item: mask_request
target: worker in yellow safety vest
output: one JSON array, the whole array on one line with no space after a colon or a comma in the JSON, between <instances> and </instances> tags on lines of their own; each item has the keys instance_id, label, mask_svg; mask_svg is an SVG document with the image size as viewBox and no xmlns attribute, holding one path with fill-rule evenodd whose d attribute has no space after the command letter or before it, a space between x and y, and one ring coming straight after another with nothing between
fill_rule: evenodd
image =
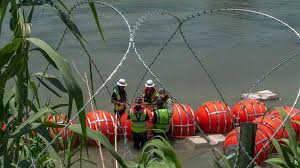
<instances>
[{"instance_id":1,"label":"worker in yellow safety vest","mask_svg":"<svg viewBox=\"0 0 300 168\"><path fill-rule=\"evenodd\" d=\"M172 117L173 111L173 102L172 97L167 94L167 91L163 88L161 88L154 94L153 99L153 103L157 105L155 106L159 106L157 104L158 100L159 100L163 101L161 102L163 107L161 108L167 109L171 117Z\"/></svg>"},{"instance_id":2,"label":"worker in yellow safety vest","mask_svg":"<svg viewBox=\"0 0 300 168\"><path fill-rule=\"evenodd\" d=\"M149 118L146 111L142 106L142 99L141 97L137 97L135 100L135 107L132 108L128 117L131 121L131 127L133 138L134 144L134 148L138 150L138 149L142 148L145 143L146 143L147 139L148 124L147 123L149 120Z\"/></svg>"},{"instance_id":3,"label":"worker in yellow safety vest","mask_svg":"<svg viewBox=\"0 0 300 168\"><path fill-rule=\"evenodd\" d=\"M171 117L170 113L167 108L164 107L164 102L162 99L158 99L157 102L157 109L154 110L152 121L153 127L154 136L157 135L159 135L163 137L167 138L169 130Z\"/></svg>"},{"instance_id":4,"label":"worker in yellow safety vest","mask_svg":"<svg viewBox=\"0 0 300 168\"><path fill-rule=\"evenodd\" d=\"M125 79L120 79L117 83L117 87L116 85L113 89L112 98L111 96L111 101L114 105L114 111L118 118L120 118L125 111L128 104L127 99L127 95L125 89L125 88L127 85Z\"/></svg>"}]
</instances>

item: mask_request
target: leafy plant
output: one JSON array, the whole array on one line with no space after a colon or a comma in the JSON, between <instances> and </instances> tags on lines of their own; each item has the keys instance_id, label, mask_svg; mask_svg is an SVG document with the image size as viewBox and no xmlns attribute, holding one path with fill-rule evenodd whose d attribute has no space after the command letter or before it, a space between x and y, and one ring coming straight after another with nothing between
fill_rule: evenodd
<instances>
[{"instance_id":1,"label":"leafy plant","mask_svg":"<svg viewBox=\"0 0 300 168\"><path fill-rule=\"evenodd\" d=\"M111 153L113 157L117 160L121 167L126 168L137 168L160 167L162 166L168 168L181 168L181 164L179 160L177 158L176 153L173 148L169 143L169 142L162 137L160 136L156 136L151 140L146 143L142 149L141 152L139 160L138 163L125 161L114 149L114 148L106 137L100 132L98 132L89 128L87 128L87 137L91 138L91 139L100 141L103 146ZM82 135L80 125L76 124L73 124L68 128L78 134Z\"/></svg>"},{"instance_id":2,"label":"leafy plant","mask_svg":"<svg viewBox=\"0 0 300 168\"><path fill-rule=\"evenodd\" d=\"M76 38L84 50L86 41L77 26L70 17L68 7L63 0L54 1L50 0L43 1L31 0L2 0L0 3L0 37L1 35L2 25L5 17L9 17L10 25L10 29L13 35L10 42L4 45L0 50L0 144L0 167L8 168L13 167L71 167L74 163L85 159L81 157L79 160L72 161L72 157L78 152L82 150L87 137L98 140L105 146L122 167L174 167L178 168L181 167L180 163L173 148L162 136L152 140L146 144L141 153L140 159L138 163L124 161L122 157L117 153L104 135L86 127L85 118L83 94L81 89L74 76L70 65L66 59L62 56L52 47L42 40L38 38L31 37L32 22L35 6L44 5L49 5L56 11L57 15ZM79 124L75 125L71 124L69 129L81 135L82 140L79 148L74 148L72 144L75 138L75 134L72 138L63 141L64 150L60 151L58 146L53 142L53 138L48 130L64 127L70 120L72 113L74 101L76 106L77 110L81 110L79 114ZM42 72L31 72L29 61L32 55L40 55L53 67L61 74L62 79L50 74L46 73L47 68ZM48 121L48 116L57 114L56 110L62 107L67 107L67 115L66 122L62 125ZM52 104L50 97L45 100L40 100L39 89L40 85L44 85L49 92L58 98L64 98L65 102L58 104ZM87 1L102 39L104 40L103 32L95 6L92 1ZM90 67L90 75L92 79L92 72ZM88 61L92 62L90 56Z\"/></svg>"},{"instance_id":3,"label":"leafy plant","mask_svg":"<svg viewBox=\"0 0 300 168\"><path fill-rule=\"evenodd\" d=\"M277 152L277 155L272 157L265 161L267 163L271 165L273 165L277 167L288 168L295 168L300 166L300 144L297 138L295 131L292 126L290 122L290 118L288 117L285 123L285 128L288 134L288 140L287 138L279 139L281 140L277 141L274 139L272 139L272 143ZM283 119L287 117L287 115L283 110L279 108L278 110L280 114ZM294 121L292 121L296 123L298 122Z\"/></svg>"},{"instance_id":4,"label":"leafy plant","mask_svg":"<svg viewBox=\"0 0 300 168\"><path fill-rule=\"evenodd\" d=\"M69 63L53 48L41 39L31 37L32 20L35 6L44 5L49 5L56 11L58 16L78 40L81 44L86 43L79 30L68 15L68 8L63 0L59 0L55 2L51 0L42 1L30 0L2 0L0 3L0 36L2 31L2 25L5 17L9 18L10 29L13 35L10 42L3 46L0 51L0 123L2 127L0 131L0 167L23 167L34 164L38 167L53 167L52 163L54 159L66 167L70 167L71 156L78 150L72 148L70 144L66 150L68 154L66 161L60 159L59 153L54 145L49 144L52 140L47 129L50 127L60 127L57 124L48 122L44 120L50 113L54 113L57 108L68 106L67 122L69 121L73 108L74 101L78 111L82 109L84 104L82 91L74 76ZM62 81L58 78L52 75L42 72L32 73L28 62L34 54L40 54L52 66L59 71L62 76ZM43 103L39 97L39 90L40 84L45 85L47 89L59 98L61 93L67 94L66 102L60 104L50 105L50 98ZM83 141L85 140L86 134L85 113L83 108L79 114L79 120L81 125ZM104 39L103 33L94 4L95 3L91 2L89 4L99 31ZM46 153L42 154L40 152L47 146L49 146ZM59 90L59 93L52 88L53 86ZM7 82L15 84L7 86ZM50 83L48 85L45 79ZM25 14L28 10L28 15Z\"/></svg>"}]
</instances>

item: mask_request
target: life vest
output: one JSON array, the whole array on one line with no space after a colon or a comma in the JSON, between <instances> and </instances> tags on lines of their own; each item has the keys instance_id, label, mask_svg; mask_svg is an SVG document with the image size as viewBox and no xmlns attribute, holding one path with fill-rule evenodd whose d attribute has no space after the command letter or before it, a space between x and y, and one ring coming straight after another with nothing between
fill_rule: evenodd
<instances>
[{"instance_id":1,"label":"life vest","mask_svg":"<svg viewBox=\"0 0 300 168\"><path fill-rule=\"evenodd\" d=\"M126 91L125 93L125 97L122 98L120 94L120 92L118 86L117 86L113 88L113 91L116 95L117 101L120 102L125 102L126 100ZM120 111L125 109L125 106L124 105L114 104L114 108L116 111Z\"/></svg>"},{"instance_id":2,"label":"life vest","mask_svg":"<svg viewBox=\"0 0 300 168\"><path fill-rule=\"evenodd\" d=\"M170 115L168 109L158 109L156 110L157 122L153 125L154 129L159 129L165 132L168 132L169 128L170 120ZM153 131L157 133L161 133L160 131L154 130Z\"/></svg>"},{"instance_id":3,"label":"life vest","mask_svg":"<svg viewBox=\"0 0 300 168\"><path fill-rule=\"evenodd\" d=\"M142 108L141 107L140 111L136 111L136 109L134 108L131 110L130 111L131 127L132 132L138 133L142 133L147 132L148 126L146 121L147 115L146 111Z\"/></svg>"},{"instance_id":4,"label":"life vest","mask_svg":"<svg viewBox=\"0 0 300 168\"><path fill-rule=\"evenodd\" d=\"M143 96L144 102L151 103L152 103L152 100L155 93L155 89L152 87L153 88L149 88L145 87L144 90L144 98Z\"/></svg>"}]
</instances>

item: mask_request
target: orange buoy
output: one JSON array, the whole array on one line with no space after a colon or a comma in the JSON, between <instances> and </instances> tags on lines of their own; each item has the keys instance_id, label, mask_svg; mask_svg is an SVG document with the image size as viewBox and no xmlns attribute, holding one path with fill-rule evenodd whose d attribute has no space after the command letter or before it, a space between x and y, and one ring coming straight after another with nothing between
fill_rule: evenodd
<instances>
[{"instance_id":1,"label":"orange buoy","mask_svg":"<svg viewBox=\"0 0 300 168\"><path fill-rule=\"evenodd\" d=\"M72 143L74 147L78 144L79 137L67 128L63 130L57 139L58 148L62 150L64 149L65 145L67 145L68 139L72 137L74 135L76 136L73 143ZM52 115L48 116L48 121L52 122L53 123L60 124L62 125L67 124L66 119L66 115ZM49 133L52 138L53 138L64 128L53 128L49 127ZM75 121L72 121L71 124L75 124Z\"/></svg>"},{"instance_id":2,"label":"orange buoy","mask_svg":"<svg viewBox=\"0 0 300 168\"><path fill-rule=\"evenodd\" d=\"M120 136L121 134L121 139L124 135L125 134L126 134L126 138L130 140L132 140L131 122L130 119L127 119L128 115L127 111L126 113L123 114L120 119L121 128L119 132Z\"/></svg>"},{"instance_id":3,"label":"orange buoy","mask_svg":"<svg viewBox=\"0 0 300 168\"><path fill-rule=\"evenodd\" d=\"M267 109L264 103L253 99L247 99L239 102L234 106L233 107L231 111L234 115L236 124L237 123L246 122L250 122L254 120L256 118L263 115L266 111L267 113Z\"/></svg>"},{"instance_id":4,"label":"orange buoy","mask_svg":"<svg viewBox=\"0 0 300 168\"><path fill-rule=\"evenodd\" d=\"M296 121L300 121L300 112L297 108L293 108L288 106L284 106L283 108L282 106L282 110L287 114L289 114L290 118L291 120L291 124L295 131L297 135L298 139L300 139L300 125L294 122L296 119ZM275 115L282 120L281 115L280 115L278 110L276 109L274 110L269 114ZM290 115L289 113L291 111Z\"/></svg>"},{"instance_id":5,"label":"orange buoy","mask_svg":"<svg viewBox=\"0 0 300 168\"><path fill-rule=\"evenodd\" d=\"M233 126L233 120L232 120L229 107L223 102L217 101L210 101L205 103L199 107L196 113L196 117L197 121L200 125L201 129L206 133L212 133L217 134L222 133L226 133L232 130Z\"/></svg>"},{"instance_id":6,"label":"orange buoy","mask_svg":"<svg viewBox=\"0 0 300 168\"><path fill-rule=\"evenodd\" d=\"M173 103L173 113L170 128L170 133L171 137L179 138L183 138L194 135L196 131L196 126L195 115L193 109L188 105L175 103L174 105Z\"/></svg>"},{"instance_id":7,"label":"orange buoy","mask_svg":"<svg viewBox=\"0 0 300 168\"><path fill-rule=\"evenodd\" d=\"M260 129L260 127L257 127L256 136L255 147L254 156L256 156L256 154L262 150L262 151L255 160L257 164L261 164L262 162L268 158L269 154L269 142L268 144L269 139L267 135L265 134L264 130ZM240 127L237 128L237 134L239 135L236 135L236 130L233 130L227 135L223 145L224 154L227 155L234 152L238 149L238 145L237 136L240 136ZM263 148L265 144L266 146L267 147Z\"/></svg>"},{"instance_id":8,"label":"orange buoy","mask_svg":"<svg viewBox=\"0 0 300 168\"><path fill-rule=\"evenodd\" d=\"M88 127L92 129L100 132L106 136L109 140L110 142L114 142L115 136L115 131L114 126L117 124L115 116L110 113L106 111L98 110L94 111L96 112L88 112L86 115L86 123ZM93 140L92 142L94 142Z\"/></svg>"},{"instance_id":9,"label":"orange buoy","mask_svg":"<svg viewBox=\"0 0 300 168\"><path fill-rule=\"evenodd\" d=\"M121 137L122 135L123 137L126 132L126 136L129 140L133 140L132 139L131 122L130 119L127 119L128 113L124 113L121 117L120 119L121 129L119 132L120 135L121 133ZM148 127L150 128L152 127L152 123L153 113L151 108L147 106L143 108L146 110L147 114L149 117ZM153 136L152 131L148 131L148 138L149 138Z\"/></svg>"},{"instance_id":10,"label":"orange buoy","mask_svg":"<svg viewBox=\"0 0 300 168\"><path fill-rule=\"evenodd\" d=\"M277 129L278 129L282 122L282 120L275 115L265 115L267 116L262 116L255 119L253 122L259 124L257 125L261 125L262 129L269 134L273 135ZM288 137L287 131L286 131L284 127L283 127L279 129L274 137L274 138L278 140L279 139Z\"/></svg>"}]
</instances>

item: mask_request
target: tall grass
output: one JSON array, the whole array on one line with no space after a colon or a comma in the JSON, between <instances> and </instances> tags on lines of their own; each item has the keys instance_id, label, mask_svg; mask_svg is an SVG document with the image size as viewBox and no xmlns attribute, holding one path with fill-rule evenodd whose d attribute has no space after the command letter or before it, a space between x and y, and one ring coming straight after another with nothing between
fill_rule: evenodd
<instances>
[{"instance_id":1,"label":"tall grass","mask_svg":"<svg viewBox=\"0 0 300 168\"><path fill-rule=\"evenodd\" d=\"M46 5L51 6L56 11L57 15L84 48L86 41L77 26L68 15L69 11L68 7L63 0L59 0L55 1L49 0L42 2L34 0L2 0L0 3L0 37L4 18L10 19L10 29L12 33L11 41L4 45L0 50L0 145L0 167L10 168L11 167L70 167L80 160L82 164L83 156L76 160L72 159L79 151L81 156L87 138L91 138L100 142L113 156L121 167L182 167L173 148L166 140L161 137L152 140L146 144L141 153L138 163L125 161L115 150L106 137L102 134L86 127L84 110L79 113L79 124L70 124L69 129L80 135L80 145L77 149L72 145L75 139L75 135L68 140L63 137L63 149L61 152L57 143L52 143L54 137L50 135L49 130L66 126L48 121L48 116L55 113L60 108L65 106L68 110L65 124L68 123L72 115L73 103L78 110L84 108L84 100L82 90L75 77L68 61L46 42L39 38L31 37L32 21L35 10L35 6ZM32 55L38 54L62 75L62 79L51 74L47 74L47 69L42 72L32 72L28 64ZM61 93L66 93L68 98L63 102L53 105L49 98L44 101L40 99L39 88L42 83L49 92L60 98ZM88 1L88 3L98 30L104 41L104 36L96 8L92 1ZM25 10L29 10L29 14L25 15ZM8 81L14 82L8 85ZM92 73L90 70L90 75L92 78ZM44 149L48 150L43 153Z\"/></svg>"},{"instance_id":2,"label":"tall grass","mask_svg":"<svg viewBox=\"0 0 300 168\"><path fill-rule=\"evenodd\" d=\"M4 45L0 50L0 125L7 125L0 132L0 163L1 167L23 167L32 165L36 167L53 167L54 160L60 163L60 166L69 167L72 165L70 161L72 157L78 150L72 148L72 145L67 145L64 154L69 154L62 160L55 145L49 144L52 140L47 129L50 127L61 127L61 125L48 122L46 117L50 114L55 113L56 109L65 106L69 109L66 122L68 122L72 114L73 101L78 110L82 108L84 104L83 93L73 74L72 70L68 61L53 48L44 41L42 39L31 37L32 21L35 10L35 6L42 5L49 5L56 11L57 15L63 22L77 39L81 43L85 43L85 41L76 25L67 15L68 11L68 7L63 0L54 1L50 0L43 2L32 0L2 0L0 3L0 33L1 33L3 21L7 17L10 22L10 29L12 33L11 41ZM32 72L28 64L32 54L33 55L38 53L52 66L62 75L62 80L45 72ZM60 92L67 92L68 98L66 101L59 104L51 105L49 99L42 103L39 97L39 88L40 84L45 85L49 92L54 92L57 97L59 94L51 88L56 87ZM83 110L79 115L79 119L82 131L81 142L85 142L86 136L85 111ZM89 5L100 33L104 39L103 33L93 1ZM41 155L40 151L49 145L47 152ZM7 86L7 81L13 81L15 84ZM25 15L27 9L29 14ZM83 143L80 147L82 149Z\"/></svg>"}]
</instances>

